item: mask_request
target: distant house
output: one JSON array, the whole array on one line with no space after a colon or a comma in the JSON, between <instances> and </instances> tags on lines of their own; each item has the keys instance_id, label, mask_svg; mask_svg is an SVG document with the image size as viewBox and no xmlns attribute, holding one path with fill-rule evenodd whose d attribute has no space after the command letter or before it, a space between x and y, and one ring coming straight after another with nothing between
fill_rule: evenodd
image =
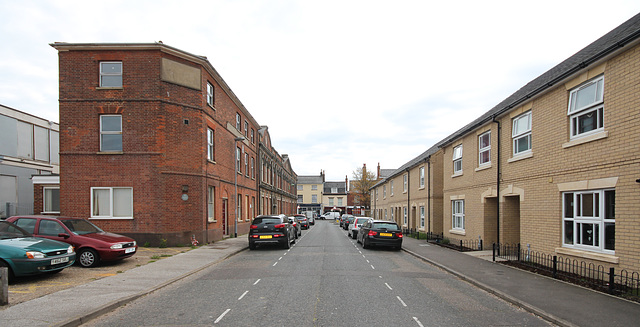
<instances>
[{"instance_id":1,"label":"distant house","mask_svg":"<svg viewBox=\"0 0 640 327\"><path fill-rule=\"evenodd\" d=\"M333 182L329 181L324 183L323 200L324 212L336 211L342 214L346 213L347 203L347 190L348 180L346 177L344 182Z\"/></svg>"},{"instance_id":2,"label":"distant house","mask_svg":"<svg viewBox=\"0 0 640 327\"><path fill-rule=\"evenodd\" d=\"M58 176L60 163L59 158L59 124L6 106L0 105L0 169L0 218L6 218L13 215L24 214L55 214L59 213L59 181Z\"/></svg>"}]
</instances>

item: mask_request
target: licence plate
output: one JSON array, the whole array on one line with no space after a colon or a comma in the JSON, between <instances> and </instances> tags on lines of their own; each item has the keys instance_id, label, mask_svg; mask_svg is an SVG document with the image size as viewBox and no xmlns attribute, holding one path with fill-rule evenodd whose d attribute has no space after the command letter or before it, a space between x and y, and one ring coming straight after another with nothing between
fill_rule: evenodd
<instances>
[{"instance_id":1,"label":"licence plate","mask_svg":"<svg viewBox=\"0 0 640 327\"><path fill-rule=\"evenodd\" d=\"M132 248L126 248L125 250L125 254L126 254L130 253L135 252L135 247L130 247Z\"/></svg>"},{"instance_id":2,"label":"licence plate","mask_svg":"<svg viewBox=\"0 0 640 327\"><path fill-rule=\"evenodd\" d=\"M270 235L262 235L261 234L260 239L270 239L273 237Z\"/></svg>"},{"instance_id":3,"label":"licence plate","mask_svg":"<svg viewBox=\"0 0 640 327\"><path fill-rule=\"evenodd\" d=\"M65 263L69 261L69 257L62 257L64 258L60 258L52 259L51 261L51 265L57 265L55 264Z\"/></svg>"},{"instance_id":4,"label":"licence plate","mask_svg":"<svg viewBox=\"0 0 640 327\"><path fill-rule=\"evenodd\" d=\"M380 236L392 237L394 235L391 233L380 233Z\"/></svg>"}]
</instances>

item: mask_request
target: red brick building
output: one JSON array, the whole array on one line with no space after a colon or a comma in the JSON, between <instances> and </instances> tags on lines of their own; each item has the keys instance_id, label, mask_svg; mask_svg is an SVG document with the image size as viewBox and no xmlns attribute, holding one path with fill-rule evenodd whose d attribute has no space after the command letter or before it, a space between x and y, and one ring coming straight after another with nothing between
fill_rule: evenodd
<instances>
[{"instance_id":1,"label":"red brick building","mask_svg":"<svg viewBox=\"0 0 640 327\"><path fill-rule=\"evenodd\" d=\"M104 229L134 237L140 243L160 244L164 239L168 245L189 244L193 236L200 242L211 242L227 236L247 233L250 219L258 214L260 142L263 138L257 136L260 126L205 57L194 55L161 43L139 44L85 44L53 43L52 47L59 51L60 153L60 215L88 218ZM287 194L295 201L295 194Z\"/></svg>"}]
</instances>

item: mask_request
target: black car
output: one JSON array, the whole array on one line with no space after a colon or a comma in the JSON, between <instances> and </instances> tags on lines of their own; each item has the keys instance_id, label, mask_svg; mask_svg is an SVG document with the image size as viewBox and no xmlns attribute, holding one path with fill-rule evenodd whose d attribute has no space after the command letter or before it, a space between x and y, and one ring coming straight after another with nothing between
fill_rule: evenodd
<instances>
[{"instance_id":1,"label":"black car","mask_svg":"<svg viewBox=\"0 0 640 327\"><path fill-rule=\"evenodd\" d=\"M352 224L356 217L352 216L347 216L342 224L342 226L344 230L348 230L349 223L350 224Z\"/></svg>"},{"instance_id":2,"label":"black car","mask_svg":"<svg viewBox=\"0 0 640 327\"><path fill-rule=\"evenodd\" d=\"M292 224L289 223L289 219L284 215L274 216L270 216L260 215L262 216L255 217L251 223L248 237L249 247L251 250L255 249L257 245L270 244L277 244L281 245L286 249L290 248L292 243L295 243L296 233Z\"/></svg>"},{"instance_id":3,"label":"black car","mask_svg":"<svg viewBox=\"0 0 640 327\"><path fill-rule=\"evenodd\" d=\"M400 250L402 245L403 234L398 224L392 221L380 220L368 220L361 226L359 231L357 234L357 242L361 243L365 249L374 246L388 246L393 248L396 250Z\"/></svg>"},{"instance_id":4,"label":"black car","mask_svg":"<svg viewBox=\"0 0 640 327\"><path fill-rule=\"evenodd\" d=\"M349 217L353 217L353 216L348 214L344 214L340 217L339 222L340 227L344 228L344 225L346 221L347 221Z\"/></svg>"}]
</instances>

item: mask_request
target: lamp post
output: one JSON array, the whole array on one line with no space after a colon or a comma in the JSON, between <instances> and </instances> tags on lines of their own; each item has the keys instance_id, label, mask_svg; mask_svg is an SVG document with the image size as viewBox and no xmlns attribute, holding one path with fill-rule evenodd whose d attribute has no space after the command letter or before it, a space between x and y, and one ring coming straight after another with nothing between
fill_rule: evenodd
<instances>
[{"instance_id":1,"label":"lamp post","mask_svg":"<svg viewBox=\"0 0 640 327\"><path fill-rule=\"evenodd\" d=\"M244 141L245 139L246 138L241 136L234 139L234 144L236 148L235 151L236 152L235 159L234 181L235 191L235 211L236 213L234 221L234 237L237 238L237 223L239 218L238 201L237 179L238 171L238 163L240 160L240 156L241 154L239 150L238 152L237 142L240 141Z\"/></svg>"}]
</instances>

